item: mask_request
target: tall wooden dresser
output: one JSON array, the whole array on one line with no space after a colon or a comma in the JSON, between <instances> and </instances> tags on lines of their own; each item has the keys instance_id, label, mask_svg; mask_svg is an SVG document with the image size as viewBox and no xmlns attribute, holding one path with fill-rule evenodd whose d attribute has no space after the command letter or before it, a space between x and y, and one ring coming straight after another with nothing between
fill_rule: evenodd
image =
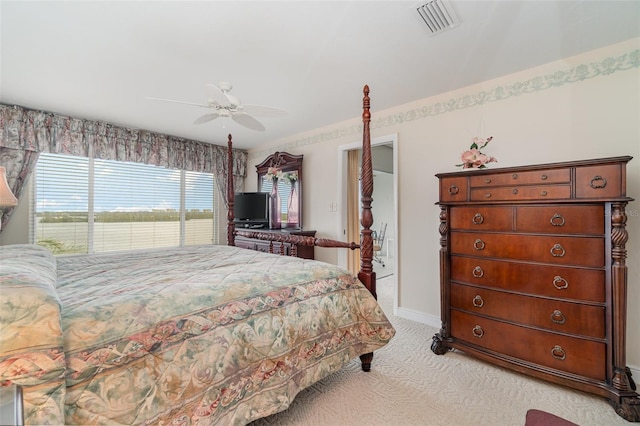
<instances>
[{"instance_id":1,"label":"tall wooden dresser","mask_svg":"<svg viewBox=\"0 0 640 426\"><path fill-rule=\"evenodd\" d=\"M640 421L640 399L626 362L627 269L626 264L626 206L632 199L626 196L626 164L632 157L621 157L496 169L486 169L438 174L440 189L440 272L442 329L433 337L432 352L441 355L454 348L489 362L556 383L606 397L620 416L630 421Z\"/></svg>"}]
</instances>

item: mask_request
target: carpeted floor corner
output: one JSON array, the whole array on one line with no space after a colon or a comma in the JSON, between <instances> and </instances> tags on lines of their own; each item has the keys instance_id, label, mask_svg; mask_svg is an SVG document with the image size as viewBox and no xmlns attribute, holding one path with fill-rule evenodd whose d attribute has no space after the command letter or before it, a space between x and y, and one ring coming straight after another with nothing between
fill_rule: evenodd
<instances>
[{"instance_id":1,"label":"carpeted floor corner","mask_svg":"<svg viewBox=\"0 0 640 426\"><path fill-rule=\"evenodd\" d=\"M341 370L298 394L288 410L254 422L251 426L278 425L385 426L389 425L416 426L472 426L524 426L528 410L541 410L581 426L605 426L628 425L604 399L532 378L476 360L458 351L439 356L430 351L431 339L436 329L419 323L393 316L392 312L394 275L378 280L378 293L380 303L397 330L397 334L388 346L375 353L371 373L361 372L358 359L353 361Z\"/></svg>"}]
</instances>

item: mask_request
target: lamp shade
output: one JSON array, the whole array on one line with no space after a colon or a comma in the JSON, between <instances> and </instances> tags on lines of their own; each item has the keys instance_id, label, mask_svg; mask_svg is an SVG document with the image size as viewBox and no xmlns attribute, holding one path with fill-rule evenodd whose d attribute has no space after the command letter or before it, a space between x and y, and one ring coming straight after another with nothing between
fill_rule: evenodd
<instances>
[{"instance_id":1,"label":"lamp shade","mask_svg":"<svg viewBox=\"0 0 640 426\"><path fill-rule=\"evenodd\" d=\"M6 178L6 168L1 166L0 167L0 207L15 206L19 203L17 199L12 192L8 185Z\"/></svg>"}]
</instances>

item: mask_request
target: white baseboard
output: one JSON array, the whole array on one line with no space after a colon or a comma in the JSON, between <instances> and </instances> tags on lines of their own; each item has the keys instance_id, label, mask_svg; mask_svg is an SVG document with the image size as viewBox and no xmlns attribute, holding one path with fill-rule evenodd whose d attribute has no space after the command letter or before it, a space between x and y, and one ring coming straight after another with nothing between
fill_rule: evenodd
<instances>
[{"instance_id":1,"label":"white baseboard","mask_svg":"<svg viewBox=\"0 0 640 426\"><path fill-rule=\"evenodd\" d=\"M406 308L399 307L395 310L394 315L406 319L421 323L435 328L440 329L441 325L441 320L439 316L430 315L426 314Z\"/></svg>"},{"instance_id":2,"label":"white baseboard","mask_svg":"<svg viewBox=\"0 0 640 426\"><path fill-rule=\"evenodd\" d=\"M396 309L395 315L402 318L418 322L435 328L440 329L441 325L441 318L433 315L429 315L406 308L401 307ZM636 384L640 385L640 367L636 366L632 366L628 365L628 366L631 371L632 377Z\"/></svg>"}]
</instances>

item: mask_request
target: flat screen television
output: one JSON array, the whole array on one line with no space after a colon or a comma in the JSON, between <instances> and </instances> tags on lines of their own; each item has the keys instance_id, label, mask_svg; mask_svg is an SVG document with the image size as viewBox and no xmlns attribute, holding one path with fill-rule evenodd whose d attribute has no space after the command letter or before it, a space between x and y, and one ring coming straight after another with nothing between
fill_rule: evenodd
<instances>
[{"instance_id":1,"label":"flat screen television","mask_svg":"<svg viewBox=\"0 0 640 426\"><path fill-rule=\"evenodd\" d=\"M254 228L269 228L269 208L270 194L263 192L244 192L242 193L235 193L234 198L234 222L241 227Z\"/></svg>"}]
</instances>

